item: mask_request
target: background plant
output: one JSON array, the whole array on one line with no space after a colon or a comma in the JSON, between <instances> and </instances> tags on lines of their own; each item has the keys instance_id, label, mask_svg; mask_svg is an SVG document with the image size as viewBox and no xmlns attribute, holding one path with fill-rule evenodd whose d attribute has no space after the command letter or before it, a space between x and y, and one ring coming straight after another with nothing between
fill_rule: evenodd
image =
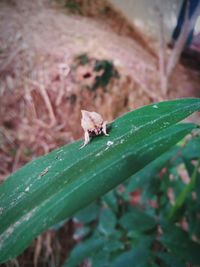
<instances>
[{"instance_id":1,"label":"background plant","mask_svg":"<svg viewBox=\"0 0 200 267\"><path fill-rule=\"evenodd\" d=\"M200 158L200 136L196 135L188 141L184 141L183 144L175 146L167 152L163 154L143 169L134 175L126 182L107 194L96 202L76 214L74 221L79 223L79 227L75 234L75 238L82 241L74 247L69 258L66 262L65 266L76 266L81 262L89 262L94 266L173 266L199 266L200 262L200 258L199 254L200 248L200 220L199 216L200 192L200 174L199 170Z\"/></svg>"}]
</instances>

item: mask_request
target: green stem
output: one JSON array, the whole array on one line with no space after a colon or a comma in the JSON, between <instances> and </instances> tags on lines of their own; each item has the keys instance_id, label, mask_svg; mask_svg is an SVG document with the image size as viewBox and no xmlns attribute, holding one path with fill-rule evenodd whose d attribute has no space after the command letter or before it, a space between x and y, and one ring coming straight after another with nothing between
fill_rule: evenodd
<instances>
[{"instance_id":1,"label":"green stem","mask_svg":"<svg viewBox=\"0 0 200 267\"><path fill-rule=\"evenodd\" d=\"M196 165L192 174L190 183L186 186L177 199L174 206L173 207L170 212L168 216L168 219L172 221L176 217L177 211L178 211L182 208L189 193L194 189L196 181L196 178L199 166L200 166L200 157L197 164L198 165Z\"/></svg>"}]
</instances>

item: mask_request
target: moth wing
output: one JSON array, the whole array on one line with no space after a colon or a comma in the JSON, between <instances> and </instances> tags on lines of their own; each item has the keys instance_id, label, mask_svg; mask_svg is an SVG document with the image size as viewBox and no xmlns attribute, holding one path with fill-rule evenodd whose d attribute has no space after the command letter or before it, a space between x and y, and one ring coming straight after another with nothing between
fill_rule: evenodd
<instances>
[{"instance_id":1,"label":"moth wing","mask_svg":"<svg viewBox=\"0 0 200 267\"><path fill-rule=\"evenodd\" d=\"M94 124L91 114L93 112L89 112L85 110L81 110L82 115L81 124L81 125L85 132L86 131L87 131L94 128Z\"/></svg>"},{"instance_id":2,"label":"moth wing","mask_svg":"<svg viewBox=\"0 0 200 267\"><path fill-rule=\"evenodd\" d=\"M91 114L90 115L93 121L96 126L101 127L103 123L103 119L101 115L95 112L91 112Z\"/></svg>"}]
</instances>

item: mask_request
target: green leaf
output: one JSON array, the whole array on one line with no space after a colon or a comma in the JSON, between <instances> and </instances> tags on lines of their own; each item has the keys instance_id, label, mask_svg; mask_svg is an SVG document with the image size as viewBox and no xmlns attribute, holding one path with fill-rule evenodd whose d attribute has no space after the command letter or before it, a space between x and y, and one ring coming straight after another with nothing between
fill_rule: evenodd
<instances>
[{"instance_id":1,"label":"green leaf","mask_svg":"<svg viewBox=\"0 0 200 267\"><path fill-rule=\"evenodd\" d=\"M138 188L142 188L143 189L148 186L151 181L166 164L171 159L176 155L180 156L178 157L179 161L178 160L177 164L180 163L180 157L182 157L187 160L196 159L200 158L200 137L195 137L189 141L185 147L176 146L171 149L157 158L131 177L129 183L127 187L127 192L131 192ZM174 162L175 159L173 159L173 165L175 165Z\"/></svg>"},{"instance_id":2,"label":"green leaf","mask_svg":"<svg viewBox=\"0 0 200 267\"><path fill-rule=\"evenodd\" d=\"M75 247L71 252L69 258L64 265L64 266L69 267L75 267L84 260L90 257L94 254L104 246L106 242L105 240L99 237L98 238L94 236L94 237L91 238L75 246Z\"/></svg>"},{"instance_id":3,"label":"green leaf","mask_svg":"<svg viewBox=\"0 0 200 267\"><path fill-rule=\"evenodd\" d=\"M104 201L106 205L115 213L117 213L118 209L117 197L114 191L111 191L109 192L103 196L103 203Z\"/></svg>"},{"instance_id":4,"label":"green leaf","mask_svg":"<svg viewBox=\"0 0 200 267\"><path fill-rule=\"evenodd\" d=\"M200 174L198 171L196 179L196 185L195 192L196 190L198 204L200 205Z\"/></svg>"},{"instance_id":5,"label":"green leaf","mask_svg":"<svg viewBox=\"0 0 200 267\"><path fill-rule=\"evenodd\" d=\"M189 160L192 159L196 159L200 158L200 137L198 136L190 140L183 150L183 152L182 153L184 158Z\"/></svg>"},{"instance_id":6,"label":"green leaf","mask_svg":"<svg viewBox=\"0 0 200 267\"><path fill-rule=\"evenodd\" d=\"M186 262L189 262L193 264L200 264L200 244L197 243L193 241L189 238L189 234L176 226L172 224L168 223L161 223L161 228L162 226L163 233L160 239L161 243L163 243L173 254L177 256L181 259Z\"/></svg>"},{"instance_id":7,"label":"green leaf","mask_svg":"<svg viewBox=\"0 0 200 267\"><path fill-rule=\"evenodd\" d=\"M115 237L109 239L109 241L108 239L104 248L104 250L110 253L113 252L118 251L124 249L124 245L121 240L120 242L117 238L117 236L113 236ZM118 234L119 235L120 235L119 231Z\"/></svg>"},{"instance_id":8,"label":"green leaf","mask_svg":"<svg viewBox=\"0 0 200 267\"><path fill-rule=\"evenodd\" d=\"M80 222L86 224L91 222L97 219L100 213L100 206L95 203L92 203L92 204L83 209L76 214L75 215L74 217Z\"/></svg>"},{"instance_id":9,"label":"green leaf","mask_svg":"<svg viewBox=\"0 0 200 267\"><path fill-rule=\"evenodd\" d=\"M84 240L73 248L69 256L64 265L64 266L69 267L78 266L78 264L87 259L91 259L90 260L94 266L107 266L109 255L109 254L119 250L122 250L124 248L123 244L114 237L115 238L104 238L98 234L100 233L95 233L93 236L86 240Z\"/></svg>"},{"instance_id":10,"label":"green leaf","mask_svg":"<svg viewBox=\"0 0 200 267\"><path fill-rule=\"evenodd\" d=\"M110 266L113 267L131 266L144 267L148 266L147 261L148 263L149 251L144 247L139 246L139 247L136 248L127 252L123 253L118 257L116 259Z\"/></svg>"},{"instance_id":11,"label":"green leaf","mask_svg":"<svg viewBox=\"0 0 200 267\"><path fill-rule=\"evenodd\" d=\"M90 258L91 264L90 266L99 267L108 267L110 266L109 257L109 253L103 249L101 251L97 251L97 253L96 253Z\"/></svg>"},{"instance_id":12,"label":"green leaf","mask_svg":"<svg viewBox=\"0 0 200 267\"><path fill-rule=\"evenodd\" d=\"M156 256L159 258L165 263L166 263L168 267L186 267L186 265L178 259L176 258L178 257L176 257L170 253L162 252L158 252L157 251Z\"/></svg>"},{"instance_id":13,"label":"green leaf","mask_svg":"<svg viewBox=\"0 0 200 267\"><path fill-rule=\"evenodd\" d=\"M136 189L140 188L144 189L144 187L148 186L151 181L157 174L166 164L171 158L173 156L181 149L177 147L174 147L168 151L160 156L153 161L151 162L147 165L141 170L135 174L131 177L130 176L130 181L127 187L127 191L130 192L134 191Z\"/></svg>"},{"instance_id":14,"label":"green leaf","mask_svg":"<svg viewBox=\"0 0 200 267\"><path fill-rule=\"evenodd\" d=\"M88 226L84 226L76 228L73 234L74 239L77 240L81 240L85 237L89 235L90 235L91 231L91 228Z\"/></svg>"},{"instance_id":15,"label":"green leaf","mask_svg":"<svg viewBox=\"0 0 200 267\"><path fill-rule=\"evenodd\" d=\"M193 124L186 124L171 126L196 111L200 109L200 99L180 99L182 100L169 101L147 106L126 114L115 121L110 126L109 137L104 136L95 138L87 146L80 150L81 141L70 144L56 150L27 164L9 177L0 187L0 193L1 203L0 210L1 214L0 221L0 245L1 251L0 258L0 262L4 262L16 256L25 249L36 236L53 225L69 217L82 208L88 205L98 198L141 169L150 162L174 145L195 127Z\"/></svg>"},{"instance_id":16,"label":"green leaf","mask_svg":"<svg viewBox=\"0 0 200 267\"><path fill-rule=\"evenodd\" d=\"M105 243L102 247L101 250L96 251L90 258L91 262L92 262L92 266L98 267L109 267L111 263L110 262L113 258L124 250L124 244L117 239L116 240L116 236L115 236L111 238L105 238Z\"/></svg>"},{"instance_id":17,"label":"green leaf","mask_svg":"<svg viewBox=\"0 0 200 267\"><path fill-rule=\"evenodd\" d=\"M103 234L107 236L112 235L112 234L115 229L115 228L117 221L115 214L109 209L108 208L104 208L101 213L99 220L98 230Z\"/></svg>"},{"instance_id":18,"label":"green leaf","mask_svg":"<svg viewBox=\"0 0 200 267\"><path fill-rule=\"evenodd\" d=\"M151 216L145 213L145 212L135 208L133 208L131 212L128 212L123 215L119 222L123 228L124 228L129 231L145 232L146 231L152 229L156 226L156 222L154 218Z\"/></svg>"},{"instance_id":19,"label":"green leaf","mask_svg":"<svg viewBox=\"0 0 200 267\"><path fill-rule=\"evenodd\" d=\"M180 194L176 200L176 201L169 214L168 217L170 220L174 220L176 217L176 215L178 212L183 206L189 194L195 187L196 182L196 178L198 175L198 169L200 165L200 159L199 159L197 164L193 171L190 182L185 186L183 190Z\"/></svg>"}]
</instances>

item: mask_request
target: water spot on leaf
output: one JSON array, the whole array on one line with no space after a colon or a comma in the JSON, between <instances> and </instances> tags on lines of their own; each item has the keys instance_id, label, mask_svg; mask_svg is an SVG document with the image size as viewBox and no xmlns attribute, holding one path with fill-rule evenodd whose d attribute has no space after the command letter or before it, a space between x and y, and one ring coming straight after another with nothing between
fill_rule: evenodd
<instances>
[{"instance_id":1,"label":"water spot on leaf","mask_svg":"<svg viewBox=\"0 0 200 267\"><path fill-rule=\"evenodd\" d=\"M25 192L29 192L30 188L29 185L25 190Z\"/></svg>"},{"instance_id":2,"label":"water spot on leaf","mask_svg":"<svg viewBox=\"0 0 200 267\"><path fill-rule=\"evenodd\" d=\"M107 144L107 146L109 146L113 145L113 142L112 141L108 141Z\"/></svg>"},{"instance_id":3,"label":"water spot on leaf","mask_svg":"<svg viewBox=\"0 0 200 267\"><path fill-rule=\"evenodd\" d=\"M158 106L157 105L153 105L153 108L158 108Z\"/></svg>"}]
</instances>

